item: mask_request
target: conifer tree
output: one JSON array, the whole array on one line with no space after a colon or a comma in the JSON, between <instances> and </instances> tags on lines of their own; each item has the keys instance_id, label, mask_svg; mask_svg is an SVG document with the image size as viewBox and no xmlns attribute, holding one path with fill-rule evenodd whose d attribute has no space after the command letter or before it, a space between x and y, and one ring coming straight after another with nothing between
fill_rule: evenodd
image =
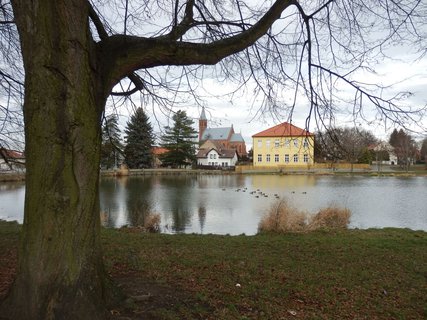
<instances>
[{"instance_id":1,"label":"conifer tree","mask_svg":"<svg viewBox=\"0 0 427 320\"><path fill-rule=\"evenodd\" d=\"M102 129L102 135L101 158L101 167L107 169L113 168L117 167L120 161L121 155L123 152L123 146L121 142L120 134L121 132L118 126L118 120L117 116L113 114L105 118Z\"/></svg>"},{"instance_id":2,"label":"conifer tree","mask_svg":"<svg viewBox=\"0 0 427 320\"><path fill-rule=\"evenodd\" d=\"M197 131L193 129L194 121L187 117L186 111L178 110L176 114L172 118L174 122L173 127L165 126L165 133L161 138L161 146L167 149L169 151L159 157L165 167L166 166L179 167L193 164L196 161L195 150Z\"/></svg>"},{"instance_id":3,"label":"conifer tree","mask_svg":"<svg viewBox=\"0 0 427 320\"><path fill-rule=\"evenodd\" d=\"M149 121L148 117L145 113L142 108L137 108L135 112L131 117L129 122L127 122L127 126L125 130L126 136L126 145L124 150L125 162L129 168L147 168L151 167L153 158L152 153L152 148L154 141L153 129Z\"/></svg>"}]
</instances>

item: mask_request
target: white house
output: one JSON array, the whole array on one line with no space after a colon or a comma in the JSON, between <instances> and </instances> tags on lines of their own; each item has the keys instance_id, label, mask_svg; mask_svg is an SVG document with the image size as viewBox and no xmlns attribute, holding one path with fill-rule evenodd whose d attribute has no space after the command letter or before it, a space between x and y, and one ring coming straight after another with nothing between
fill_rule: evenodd
<instances>
[{"instance_id":1,"label":"white house","mask_svg":"<svg viewBox=\"0 0 427 320\"><path fill-rule=\"evenodd\" d=\"M197 161L198 165L206 166L225 167L235 166L238 159L237 151L233 149L223 149L223 150L215 148L208 149L200 149L197 155Z\"/></svg>"}]
</instances>

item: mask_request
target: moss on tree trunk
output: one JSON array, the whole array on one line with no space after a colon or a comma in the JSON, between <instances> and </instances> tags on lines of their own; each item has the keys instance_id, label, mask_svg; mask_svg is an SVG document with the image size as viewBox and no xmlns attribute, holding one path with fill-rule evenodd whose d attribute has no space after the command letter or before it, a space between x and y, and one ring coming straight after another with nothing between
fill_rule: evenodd
<instances>
[{"instance_id":1,"label":"moss on tree trunk","mask_svg":"<svg viewBox=\"0 0 427 320\"><path fill-rule=\"evenodd\" d=\"M87 6L86 1L15 1L14 5L22 15L16 15L21 40L26 76L26 84L24 109L27 168L26 179L25 214L19 257L18 276L4 305L7 312L1 315L14 319L105 319L106 280L100 246L99 197L98 193L100 142L101 133L100 126L102 110L105 104L105 97L100 90L100 80L96 78L95 53L88 31L88 16L82 15L82 6Z\"/></svg>"}]
</instances>

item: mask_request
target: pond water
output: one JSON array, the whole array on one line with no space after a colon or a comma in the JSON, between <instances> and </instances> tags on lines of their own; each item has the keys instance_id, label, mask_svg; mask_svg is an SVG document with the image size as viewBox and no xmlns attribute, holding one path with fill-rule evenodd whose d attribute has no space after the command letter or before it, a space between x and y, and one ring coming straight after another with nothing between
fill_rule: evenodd
<instances>
[{"instance_id":1,"label":"pond water","mask_svg":"<svg viewBox=\"0 0 427 320\"><path fill-rule=\"evenodd\" d=\"M162 233L210 233L235 235L244 233L248 235L255 234L261 217L276 200L274 194L287 199L296 207L313 213L332 204L349 208L352 212L350 228L365 228L399 227L427 231L427 177L372 177L358 176L270 175L157 175L140 177L102 178L100 186L100 195L103 224L109 227L133 226L142 225L147 213L159 213L161 217ZM22 221L22 217L25 189L23 184L6 184L0 184L0 219ZM268 197L251 192L256 190L265 193Z\"/></svg>"}]
</instances>

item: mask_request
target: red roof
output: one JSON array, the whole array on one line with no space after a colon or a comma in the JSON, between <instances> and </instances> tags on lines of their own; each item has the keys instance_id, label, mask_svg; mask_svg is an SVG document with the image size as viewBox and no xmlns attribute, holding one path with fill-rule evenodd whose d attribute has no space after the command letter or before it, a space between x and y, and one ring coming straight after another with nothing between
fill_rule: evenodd
<instances>
[{"instance_id":1,"label":"red roof","mask_svg":"<svg viewBox=\"0 0 427 320\"><path fill-rule=\"evenodd\" d=\"M25 158L24 154L18 151L10 150L4 148L0 148L1 157L4 157L8 159L23 159Z\"/></svg>"},{"instance_id":2,"label":"red roof","mask_svg":"<svg viewBox=\"0 0 427 320\"><path fill-rule=\"evenodd\" d=\"M153 147L152 150L153 154L156 155L160 155L168 152L169 150L165 148L161 147Z\"/></svg>"},{"instance_id":3,"label":"red roof","mask_svg":"<svg viewBox=\"0 0 427 320\"><path fill-rule=\"evenodd\" d=\"M313 136L313 134L305 130L295 126L287 122L285 122L280 124L260 132L252 136L253 137L274 137L295 136Z\"/></svg>"}]
</instances>

